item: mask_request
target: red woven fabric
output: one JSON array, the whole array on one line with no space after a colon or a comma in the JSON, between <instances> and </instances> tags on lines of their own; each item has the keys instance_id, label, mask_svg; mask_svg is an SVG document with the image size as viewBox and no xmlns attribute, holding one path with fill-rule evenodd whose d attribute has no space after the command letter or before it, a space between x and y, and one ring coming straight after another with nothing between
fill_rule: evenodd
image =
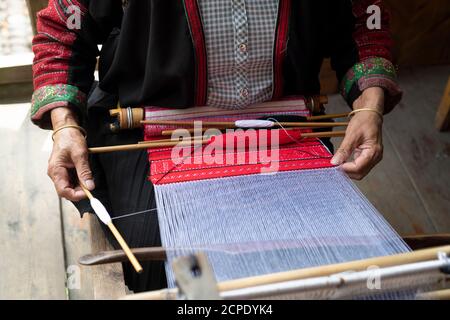
<instances>
[{"instance_id":1,"label":"red woven fabric","mask_svg":"<svg viewBox=\"0 0 450 320\"><path fill-rule=\"evenodd\" d=\"M246 145L215 149L212 142L205 145L199 144L187 147L153 149L149 149L150 172L149 179L154 185L220 178L263 173L275 173L279 171L287 171L324 168L332 166L330 162L332 155L329 151L317 138L300 138L298 131L286 133L281 128L277 134L280 144L273 145L269 142L274 131L259 130L256 134L258 143L251 148ZM165 127L150 125L145 126L145 140L153 140L161 137L155 135L158 130L166 129ZM303 107L295 111L291 110L290 114L308 116L310 111ZM233 119L249 118L241 114ZM148 119L152 116L149 108L146 113ZM230 120L234 117L226 114L226 119ZM189 118L199 120L205 118ZM206 118L211 121L211 116ZM225 141L234 140L229 138Z\"/></svg>"},{"instance_id":2,"label":"red woven fabric","mask_svg":"<svg viewBox=\"0 0 450 320\"><path fill-rule=\"evenodd\" d=\"M223 160L224 164L208 164L204 162L196 163L202 158L203 152L206 147L200 147L196 153L195 148L185 148L187 154L191 153L191 156L183 158L184 160L182 164L174 163L172 155L172 148L168 148L153 150L149 153L150 169L149 179L154 185L163 184L230 177L236 176L284 171L315 169L330 167L331 154L318 139L305 139L300 143L295 143L284 145L277 149L277 163L275 171L270 169L274 163L266 163L267 160L272 157L273 150L267 153L256 150L236 150L220 153L220 156ZM232 157L234 164L226 164L226 157ZM249 163L251 159L257 159L257 163ZM238 165L239 160L244 163Z\"/></svg>"}]
</instances>

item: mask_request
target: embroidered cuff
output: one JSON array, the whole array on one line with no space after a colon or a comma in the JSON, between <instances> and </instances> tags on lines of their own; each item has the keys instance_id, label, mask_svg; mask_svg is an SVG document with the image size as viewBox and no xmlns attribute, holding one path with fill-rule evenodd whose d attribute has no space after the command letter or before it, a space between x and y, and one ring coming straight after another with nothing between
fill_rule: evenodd
<instances>
[{"instance_id":1,"label":"embroidered cuff","mask_svg":"<svg viewBox=\"0 0 450 320\"><path fill-rule=\"evenodd\" d=\"M56 85L51 85L42 87L38 89L33 93L31 105L31 120L36 124L42 128L48 129L51 128L51 120L48 111L58 107L75 107L77 113L80 113L86 104L86 94L79 90L77 87L65 84L60 84Z\"/></svg>"},{"instance_id":2,"label":"embroidered cuff","mask_svg":"<svg viewBox=\"0 0 450 320\"><path fill-rule=\"evenodd\" d=\"M379 57L373 57L356 64L350 69L344 77L341 84L341 92L344 97L350 106L352 106L354 101L358 98L365 89L372 87L382 87L385 91L385 113L390 112L400 101L402 97L402 92L398 85L395 67L393 65L389 60Z\"/></svg>"}]
</instances>

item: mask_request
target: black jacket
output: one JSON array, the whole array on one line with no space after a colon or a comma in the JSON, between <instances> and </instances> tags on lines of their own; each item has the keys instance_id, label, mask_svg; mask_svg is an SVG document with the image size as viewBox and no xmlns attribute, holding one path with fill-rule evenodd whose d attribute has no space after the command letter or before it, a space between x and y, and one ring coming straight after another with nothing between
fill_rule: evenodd
<instances>
[{"instance_id":1,"label":"black jacket","mask_svg":"<svg viewBox=\"0 0 450 320\"><path fill-rule=\"evenodd\" d=\"M48 111L55 107L66 105L85 112L87 94L91 88L96 57L100 55L99 66L100 88L119 97L121 104L125 106L154 105L181 108L205 104L207 82L205 45L201 27L201 20L195 0L129 0L123 9L121 0L78 0L82 14L80 30L70 30L64 20L70 19L72 11L68 10L70 4L78 1L63 1L49 0L49 7L38 14L38 34L32 43L35 54L34 71L35 94L33 98L32 115L33 121L43 127L49 127ZM391 63L391 40L388 27L388 15L379 0L281 0L276 39L277 43L274 61L274 99L291 95L311 95L320 93L319 73L323 59L329 57L342 85L344 96L350 106L367 86L383 86L388 94L388 110L397 103L401 95L395 83L395 71ZM381 8L382 27L379 31L367 29L367 7L375 3ZM100 53L97 48L98 43L103 45Z\"/></svg>"}]
</instances>

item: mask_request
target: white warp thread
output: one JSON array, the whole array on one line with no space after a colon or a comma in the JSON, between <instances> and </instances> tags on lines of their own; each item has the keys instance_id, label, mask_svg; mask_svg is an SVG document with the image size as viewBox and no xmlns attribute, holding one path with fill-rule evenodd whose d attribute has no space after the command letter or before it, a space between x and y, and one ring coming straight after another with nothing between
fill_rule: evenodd
<instances>
[{"instance_id":1,"label":"white warp thread","mask_svg":"<svg viewBox=\"0 0 450 320\"><path fill-rule=\"evenodd\" d=\"M197 247L206 252L218 281L228 280L301 268L395 254L410 250L400 237L361 193L346 175L336 168L287 172L281 172L274 175L253 175L155 186L158 215L163 247L180 248L168 252L167 274L169 287L174 287L174 279L170 265L175 257L192 253Z\"/></svg>"}]
</instances>

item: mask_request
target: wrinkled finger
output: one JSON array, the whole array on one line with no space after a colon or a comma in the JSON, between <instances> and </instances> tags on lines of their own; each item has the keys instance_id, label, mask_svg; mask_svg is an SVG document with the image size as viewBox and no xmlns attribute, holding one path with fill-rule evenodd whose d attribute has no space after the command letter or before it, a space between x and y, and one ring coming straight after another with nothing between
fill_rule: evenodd
<instances>
[{"instance_id":1,"label":"wrinkled finger","mask_svg":"<svg viewBox=\"0 0 450 320\"><path fill-rule=\"evenodd\" d=\"M80 180L87 189L92 190L96 187L95 186L92 176L92 172L89 165L88 156L87 152L86 152L81 151L76 153L72 156L72 160L74 163L77 174L78 179Z\"/></svg>"},{"instance_id":2,"label":"wrinkled finger","mask_svg":"<svg viewBox=\"0 0 450 320\"><path fill-rule=\"evenodd\" d=\"M52 172L51 177L54 183L55 188L59 196L71 201L78 201L84 198L84 194L81 192L77 192L72 186L69 173L67 168L63 167L54 167L51 172Z\"/></svg>"},{"instance_id":3,"label":"wrinkled finger","mask_svg":"<svg viewBox=\"0 0 450 320\"><path fill-rule=\"evenodd\" d=\"M354 137L350 135L349 135L345 137L340 146L333 157L331 161L331 164L336 165L340 165L349 159L352 154L355 147L356 142Z\"/></svg>"},{"instance_id":4,"label":"wrinkled finger","mask_svg":"<svg viewBox=\"0 0 450 320\"><path fill-rule=\"evenodd\" d=\"M353 161L345 163L340 167L344 170L351 179L360 180L366 176L374 166L378 163L376 153L373 149L363 149L357 156L356 154Z\"/></svg>"},{"instance_id":5,"label":"wrinkled finger","mask_svg":"<svg viewBox=\"0 0 450 320\"><path fill-rule=\"evenodd\" d=\"M73 190L74 190L74 195L76 200L73 201L79 201L83 199L86 199L87 197L85 193L80 186L76 186Z\"/></svg>"}]
</instances>

